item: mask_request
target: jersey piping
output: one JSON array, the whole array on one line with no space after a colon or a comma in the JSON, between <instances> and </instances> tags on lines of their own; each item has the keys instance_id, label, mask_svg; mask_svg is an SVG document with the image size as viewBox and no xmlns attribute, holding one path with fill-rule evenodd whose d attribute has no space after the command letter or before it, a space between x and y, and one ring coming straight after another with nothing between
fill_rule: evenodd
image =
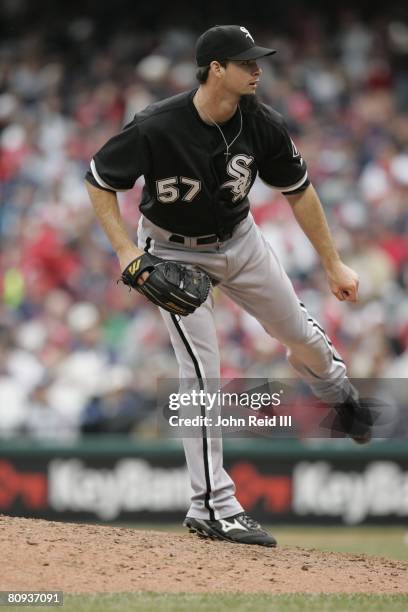
<instances>
[{"instance_id":1,"label":"jersey piping","mask_svg":"<svg viewBox=\"0 0 408 612\"><path fill-rule=\"evenodd\" d=\"M296 183L286 187L287 186L278 186L272 185L266 181L262 179L264 183L271 187L272 188L278 190L282 192L291 192L296 190L300 188L308 179L308 172L306 171L303 177L297 182Z\"/></svg>"},{"instance_id":2,"label":"jersey piping","mask_svg":"<svg viewBox=\"0 0 408 612\"><path fill-rule=\"evenodd\" d=\"M100 176L97 171L94 159L92 159L90 163L90 168L93 176L97 183L103 188L109 190L113 192L122 191L126 191L129 189L122 189L114 188L107 184Z\"/></svg>"}]
</instances>

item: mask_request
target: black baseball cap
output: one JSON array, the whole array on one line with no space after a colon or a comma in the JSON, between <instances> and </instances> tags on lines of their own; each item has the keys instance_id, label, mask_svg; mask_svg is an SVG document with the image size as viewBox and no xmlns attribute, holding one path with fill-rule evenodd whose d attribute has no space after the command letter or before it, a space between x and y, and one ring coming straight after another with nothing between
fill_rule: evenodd
<instances>
[{"instance_id":1,"label":"black baseball cap","mask_svg":"<svg viewBox=\"0 0 408 612\"><path fill-rule=\"evenodd\" d=\"M245 27L236 25L227 25L221 26L217 25L204 32L197 40L196 49L196 59L198 67L208 66L213 60L253 60L276 53L276 50L263 47L257 46L252 36Z\"/></svg>"}]
</instances>

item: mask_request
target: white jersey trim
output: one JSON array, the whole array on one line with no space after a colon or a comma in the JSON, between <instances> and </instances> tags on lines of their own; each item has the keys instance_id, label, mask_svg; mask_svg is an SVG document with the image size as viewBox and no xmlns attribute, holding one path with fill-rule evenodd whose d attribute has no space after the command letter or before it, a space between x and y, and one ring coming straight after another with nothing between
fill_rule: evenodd
<instances>
[{"instance_id":1,"label":"white jersey trim","mask_svg":"<svg viewBox=\"0 0 408 612\"><path fill-rule=\"evenodd\" d=\"M90 168L94 178L99 185L104 188L114 192L121 191L128 191L128 189L117 189L112 187L105 182L100 176L96 168L96 167L95 163L93 158L90 163Z\"/></svg>"},{"instance_id":2,"label":"white jersey trim","mask_svg":"<svg viewBox=\"0 0 408 612\"><path fill-rule=\"evenodd\" d=\"M275 186L270 184L265 181L262 182L264 182L271 187L282 192L290 192L295 190L302 186L306 181L308 177L308 172L306 171L303 177L296 183L292 185L285 187L279 186Z\"/></svg>"}]
</instances>

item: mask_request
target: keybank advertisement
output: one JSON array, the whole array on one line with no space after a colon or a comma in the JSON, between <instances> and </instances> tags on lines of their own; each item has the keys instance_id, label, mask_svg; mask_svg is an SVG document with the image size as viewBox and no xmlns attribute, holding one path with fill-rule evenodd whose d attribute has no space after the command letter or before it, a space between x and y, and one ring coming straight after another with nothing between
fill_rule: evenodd
<instances>
[{"instance_id":1,"label":"keybank advertisement","mask_svg":"<svg viewBox=\"0 0 408 612\"><path fill-rule=\"evenodd\" d=\"M182 521L189 504L191 492L187 471L182 454L176 456L124 457L39 456L1 457L0 462L0 513L21 516L30 516L55 520L83 520L141 522ZM408 458L352 459L303 459L256 457L226 458L225 466L236 483L238 498L247 511L263 522L332 523L354 525L365 523L404 523L408 516Z\"/></svg>"}]
</instances>

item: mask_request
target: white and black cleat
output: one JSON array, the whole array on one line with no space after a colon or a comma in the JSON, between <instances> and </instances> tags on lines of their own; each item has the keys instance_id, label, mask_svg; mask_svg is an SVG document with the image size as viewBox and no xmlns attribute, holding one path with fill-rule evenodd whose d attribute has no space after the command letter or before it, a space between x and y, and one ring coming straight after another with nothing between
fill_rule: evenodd
<instances>
[{"instance_id":1,"label":"white and black cleat","mask_svg":"<svg viewBox=\"0 0 408 612\"><path fill-rule=\"evenodd\" d=\"M341 431L348 435L354 441L359 444L365 444L371 441L372 435L373 418L374 414L370 408L370 400L356 400L350 397L345 401L335 405L334 409L337 414L337 417L333 429Z\"/></svg>"},{"instance_id":2,"label":"white and black cleat","mask_svg":"<svg viewBox=\"0 0 408 612\"><path fill-rule=\"evenodd\" d=\"M216 520L215 521L188 517L184 520L183 525L189 528L190 533L197 533L199 536L213 539L224 540L236 543L276 547L277 543L275 539L263 529L259 523L258 523L244 512L227 518Z\"/></svg>"}]
</instances>

